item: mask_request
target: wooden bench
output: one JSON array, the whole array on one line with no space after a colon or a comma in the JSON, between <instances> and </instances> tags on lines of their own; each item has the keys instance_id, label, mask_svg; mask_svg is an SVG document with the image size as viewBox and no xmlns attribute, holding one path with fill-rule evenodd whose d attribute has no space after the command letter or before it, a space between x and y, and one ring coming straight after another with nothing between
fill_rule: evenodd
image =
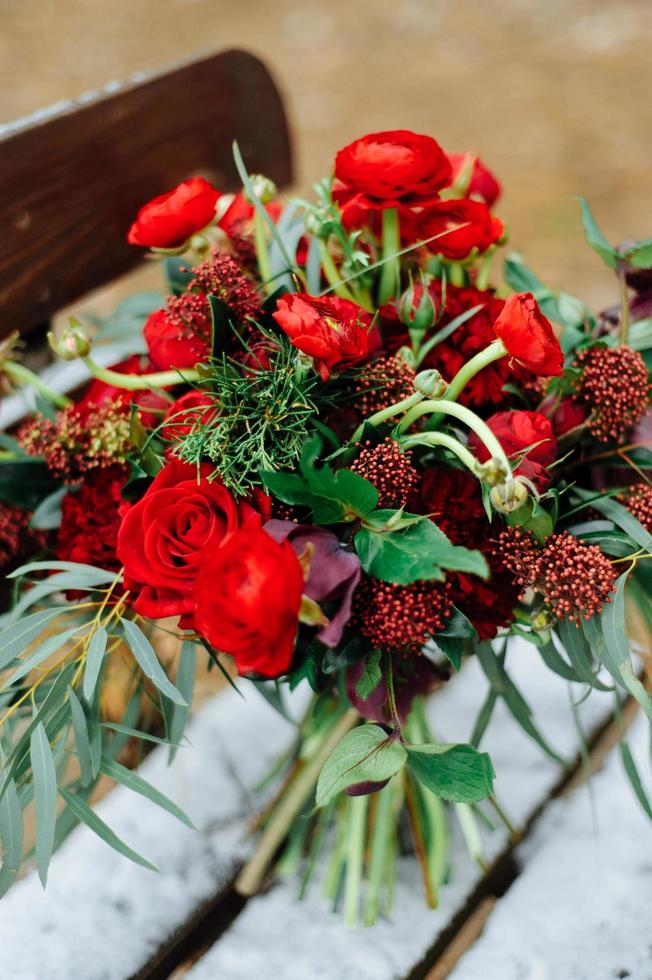
<instances>
[{"instance_id":1,"label":"wooden bench","mask_svg":"<svg viewBox=\"0 0 652 980\"><path fill-rule=\"evenodd\" d=\"M145 777L184 807L198 829L191 831L164 812L118 787L99 806L99 811L120 836L160 867L158 876L128 862L80 826L52 862L46 894L33 873L17 883L0 905L0 976L21 980L161 978L186 975L196 980L340 980L458 977L462 980L548 976L570 980L581 975L556 968L556 963L579 963L602 924L594 914L578 939L561 924L583 902L590 907L598 880L585 874L592 826L585 787L576 786L566 801L555 800L581 773L575 721L564 685L544 668L534 649L517 640L510 656L516 682L534 708L539 726L570 764L562 768L543 755L502 708L497 708L483 746L491 752L498 773L497 792L521 843L501 829L485 834L486 869L474 864L456 840L454 865L436 912L425 908L416 862L408 857L400 861L393 916L370 930L348 930L321 897L317 880L303 903L297 901L297 882L284 878L245 904L231 885L248 848L247 829L261 797L253 788L293 736L293 729L251 689L245 703L229 689L208 702L190 723L188 744L168 767L166 750L156 748L141 766ZM0 197L6 228L0 244L0 335L15 329L38 337L56 310L135 266L141 254L125 244L125 232L139 204L195 172L204 173L225 190L236 186L230 143L237 138L249 169L266 173L282 187L292 179L290 145L282 102L263 64L244 52L230 51L146 80L133 81L0 131ZM596 794L606 808L601 866L608 881L614 881L624 849L610 850L609 839L623 832L639 835L642 850L652 838L610 759ZM477 663L471 662L429 704L430 721L451 739L467 740L487 685ZM610 969L646 962L646 904L641 897L639 931L623 930L629 947L617 938L632 905L611 906ZM604 698L590 698L579 708L585 735L598 763L611 745L610 705ZM555 861L559 871L545 910L546 930L537 935L536 894L551 879L544 874L546 861ZM639 866L629 850L628 882L643 881L644 856ZM530 950L514 948L520 922ZM291 703L298 713L306 697L300 690ZM486 936L463 955L488 921ZM568 847L559 832L569 827Z\"/></svg>"}]
</instances>

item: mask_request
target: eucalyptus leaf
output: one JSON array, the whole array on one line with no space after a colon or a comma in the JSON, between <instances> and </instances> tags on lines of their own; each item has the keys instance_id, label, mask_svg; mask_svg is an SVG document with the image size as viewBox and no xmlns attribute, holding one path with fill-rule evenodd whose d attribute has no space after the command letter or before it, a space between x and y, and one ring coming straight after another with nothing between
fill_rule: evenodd
<instances>
[{"instance_id":1,"label":"eucalyptus leaf","mask_svg":"<svg viewBox=\"0 0 652 980\"><path fill-rule=\"evenodd\" d=\"M15 784L12 778L8 784L5 792L0 802L0 838L2 845L2 862L0 868L0 898L4 895L15 881L20 868L23 846L23 815Z\"/></svg>"},{"instance_id":2,"label":"eucalyptus leaf","mask_svg":"<svg viewBox=\"0 0 652 980\"><path fill-rule=\"evenodd\" d=\"M93 771L90 744L86 716L82 705L73 688L69 686L68 691L75 742L80 768L82 786L87 787L93 782Z\"/></svg>"},{"instance_id":3,"label":"eucalyptus leaf","mask_svg":"<svg viewBox=\"0 0 652 980\"><path fill-rule=\"evenodd\" d=\"M32 733L30 743L30 755L32 767L36 818L36 858L38 874L44 888L46 884L48 869L53 849L56 818L57 782L55 765L50 744L42 723L38 722Z\"/></svg>"},{"instance_id":4,"label":"eucalyptus leaf","mask_svg":"<svg viewBox=\"0 0 652 980\"><path fill-rule=\"evenodd\" d=\"M90 703L93 697L99 676L108 641L108 635L104 626L98 624L95 628L88 645L82 689L85 700Z\"/></svg>"},{"instance_id":5,"label":"eucalyptus leaf","mask_svg":"<svg viewBox=\"0 0 652 980\"><path fill-rule=\"evenodd\" d=\"M132 620L122 619L122 626L127 642L136 660L143 672L162 693L176 704L186 707L187 703L175 686L171 682L162 667L150 642L137 625Z\"/></svg>"},{"instance_id":6,"label":"eucalyptus leaf","mask_svg":"<svg viewBox=\"0 0 652 980\"><path fill-rule=\"evenodd\" d=\"M4 629L0 634L0 670L4 669L41 634L46 625L60 614L60 609L49 609L33 613Z\"/></svg>"},{"instance_id":7,"label":"eucalyptus leaf","mask_svg":"<svg viewBox=\"0 0 652 980\"><path fill-rule=\"evenodd\" d=\"M135 772L126 768L114 760L104 757L99 768L103 774L120 783L129 789L145 797L174 816L189 827L194 829L193 823L183 810L179 807L164 794L154 787Z\"/></svg>"},{"instance_id":8,"label":"eucalyptus leaf","mask_svg":"<svg viewBox=\"0 0 652 980\"><path fill-rule=\"evenodd\" d=\"M73 794L63 787L60 787L59 791L66 804L78 821L83 822L99 837L115 850L135 863L152 871L159 871L154 865L131 848L104 822L79 794Z\"/></svg>"}]
</instances>

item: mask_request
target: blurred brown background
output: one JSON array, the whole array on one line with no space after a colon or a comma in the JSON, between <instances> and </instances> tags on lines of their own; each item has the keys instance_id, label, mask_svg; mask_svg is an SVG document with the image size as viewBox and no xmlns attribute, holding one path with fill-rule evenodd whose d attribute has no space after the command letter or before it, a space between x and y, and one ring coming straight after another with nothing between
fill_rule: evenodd
<instances>
[{"instance_id":1,"label":"blurred brown background","mask_svg":"<svg viewBox=\"0 0 652 980\"><path fill-rule=\"evenodd\" d=\"M330 167L335 149L360 134L377 129L403 127L432 134L449 150L475 149L500 177L506 190L499 212L511 229L513 246L526 253L531 265L552 285L562 285L599 305L614 301L615 288L595 257L583 245L577 209L571 194L588 196L606 233L613 241L652 235L652 58L652 2L646 0L395 0L77 0L0 0L0 121L6 121L137 72L154 69L229 45L247 48L266 60L285 96L295 140L298 188L303 192Z\"/></svg>"}]
</instances>

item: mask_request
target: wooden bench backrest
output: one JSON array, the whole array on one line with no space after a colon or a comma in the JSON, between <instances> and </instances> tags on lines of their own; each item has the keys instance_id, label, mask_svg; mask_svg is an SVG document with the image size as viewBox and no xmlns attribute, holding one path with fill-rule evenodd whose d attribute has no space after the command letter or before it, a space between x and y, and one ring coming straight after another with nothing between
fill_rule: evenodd
<instances>
[{"instance_id":1,"label":"wooden bench backrest","mask_svg":"<svg viewBox=\"0 0 652 980\"><path fill-rule=\"evenodd\" d=\"M287 122L279 92L263 63L248 53L233 49L161 74L114 87L115 91L89 95L39 118L21 121L0 131L0 337L17 329L24 333L46 322L56 310L128 270L142 259L142 251L126 243L125 234L140 205L195 173L206 176L222 189L233 189L237 184L231 146L237 138L248 170L268 174L281 188L291 180L291 155Z\"/></svg>"}]
</instances>

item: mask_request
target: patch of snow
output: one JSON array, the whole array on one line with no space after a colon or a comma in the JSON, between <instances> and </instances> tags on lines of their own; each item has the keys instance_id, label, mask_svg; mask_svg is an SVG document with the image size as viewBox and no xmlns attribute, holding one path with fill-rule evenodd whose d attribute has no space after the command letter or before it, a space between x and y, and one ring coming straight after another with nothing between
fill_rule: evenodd
<instances>
[{"instance_id":1,"label":"patch of snow","mask_svg":"<svg viewBox=\"0 0 652 980\"><path fill-rule=\"evenodd\" d=\"M612 753L604 770L592 779L598 823L594 831L588 794L583 788L549 806L529 841L518 850L525 869L494 908L481 938L460 961L451 980L557 980L561 978L580 980L652 979L652 936L649 926L649 908L652 895L652 827L634 796L623 769L618 751ZM649 727L645 718L639 715L628 737L640 771L650 790Z\"/></svg>"}]
</instances>

